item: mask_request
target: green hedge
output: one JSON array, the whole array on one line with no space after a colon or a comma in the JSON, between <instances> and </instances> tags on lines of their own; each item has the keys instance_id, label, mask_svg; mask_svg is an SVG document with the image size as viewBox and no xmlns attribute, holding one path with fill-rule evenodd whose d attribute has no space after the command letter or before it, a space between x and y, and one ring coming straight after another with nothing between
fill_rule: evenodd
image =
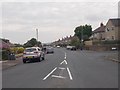
<instances>
[{"instance_id":1,"label":"green hedge","mask_svg":"<svg viewBox=\"0 0 120 90\"><path fill-rule=\"evenodd\" d=\"M8 50L2 50L0 53L2 53L2 60L8 60L8 56L9 52Z\"/></svg>"}]
</instances>

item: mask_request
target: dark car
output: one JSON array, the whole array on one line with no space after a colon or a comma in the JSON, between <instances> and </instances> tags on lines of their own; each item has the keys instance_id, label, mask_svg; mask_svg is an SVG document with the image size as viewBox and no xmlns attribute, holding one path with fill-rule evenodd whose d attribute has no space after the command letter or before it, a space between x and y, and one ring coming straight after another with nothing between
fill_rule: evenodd
<instances>
[{"instance_id":1,"label":"dark car","mask_svg":"<svg viewBox=\"0 0 120 90\"><path fill-rule=\"evenodd\" d=\"M73 46L72 45L71 50L76 50L76 48L77 47Z\"/></svg>"},{"instance_id":2,"label":"dark car","mask_svg":"<svg viewBox=\"0 0 120 90\"><path fill-rule=\"evenodd\" d=\"M54 48L52 47L48 47L47 49L46 47L46 51L47 55L49 53L54 53Z\"/></svg>"}]
</instances>

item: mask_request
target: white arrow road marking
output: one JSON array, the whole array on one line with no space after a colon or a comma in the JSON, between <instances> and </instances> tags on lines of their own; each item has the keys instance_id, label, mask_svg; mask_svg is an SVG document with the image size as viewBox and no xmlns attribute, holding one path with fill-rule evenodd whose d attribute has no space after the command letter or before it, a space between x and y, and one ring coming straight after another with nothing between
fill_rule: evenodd
<instances>
[{"instance_id":1,"label":"white arrow road marking","mask_svg":"<svg viewBox=\"0 0 120 90\"><path fill-rule=\"evenodd\" d=\"M64 59L65 63L66 65L67 63L66 59L65 61Z\"/></svg>"},{"instance_id":2,"label":"white arrow road marking","mask_svg":"<svg viewBox=\"0 0 120 90\"><path fill-rule=\"evenodd\" d=\"M64 78L63 79L67 77L60 76L52 75L52 77L60 78Z\"/></svg>"},{"instance_id":3,"label":"white arrow road marking","mask_svg":"<svg viewBox=\"0 0 120 90\"><path fill-rule=\"evenodd\" d=\"M73 80L71 73L68 67L67 68L68 73L71 81L72 80Z\"/></svg>"},{"instance_id":4,"label":"white arrow road marking","mask_svg":"<svg viewBox=\"0 0 120 90\"><path fill-rule=\"evenodd\" d=\"M57 68L57 67L53 69L47 76L42 79L45 80L57 69Z\"/></svg>"},{"instance_id":5,"label":"white arrow road marking","mask_svg":"<svg viewBox=\"0 0 120 90\"><path fill-rule=\"evenodd\" d=\"M64 62L63 60L60 64L60 65L64 63Z\"/></svg>"},{"instance_id":6,"label":"white arrow road marking","mask_svg":"<svg viewBox=\"0 0 120 90\"><path fill-rule=\"evenodd\" d=\"M67 61L65 60L61 62L60 65L64 63L67 64Z\"/></svg>"}]
</instances>

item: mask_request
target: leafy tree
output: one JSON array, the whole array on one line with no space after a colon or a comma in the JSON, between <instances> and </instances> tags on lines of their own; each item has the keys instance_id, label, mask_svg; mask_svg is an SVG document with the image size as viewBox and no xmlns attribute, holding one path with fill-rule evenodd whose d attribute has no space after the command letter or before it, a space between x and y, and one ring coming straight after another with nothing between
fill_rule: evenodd
<instances>
[{"instance_id":1,"label":"leafy tree","mask_svg":"<svg viewBox=\"0 0 120 90\"><path fill-rule=\"evenodd\" d=\"M75 46L78 48L79 48L80 44L79 38L74 36L75 37L71 40L70 45Z\"/></svg>"},{"instance_id":2,"label":"leafy tree","mask_svg":"<svg viewBox=\"0 0 120 90\"><path fill-rule=\"evenodd\" d=\"M74 33L75 31L75 36L76 36L79 38L80 42L83 37L83 41L90 39L89 38L92 34L92 29L91 25L86 25L88 24L84 25L82 27L82 25L75 28Z\"/></svg>"},{"instance_id":3,"label":"leafy tree","mask_svg":"<svg viewBox=\"0 0 120 90\"><path fill-rule=\"evenodd\" d=\"M24 47L28 47L39 46L41 45L41 42L40 41L36 42L38 41L34 38L32 38L32 39L27 41L24 45Z\"/></svg>"}]
</instances>

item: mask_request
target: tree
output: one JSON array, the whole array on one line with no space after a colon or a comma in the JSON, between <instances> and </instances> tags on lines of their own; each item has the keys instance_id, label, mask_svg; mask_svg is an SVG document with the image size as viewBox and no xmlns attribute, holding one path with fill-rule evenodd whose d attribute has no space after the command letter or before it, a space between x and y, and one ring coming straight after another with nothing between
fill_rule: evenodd
<instances>
[{"instance_id":1,"label":"tree","mask_svg":"<svg viewBox=\"0 0 120 90\"><path fill-rule=\"evenodd\" d=\"M91 25L86 25L88 24L84 25L82 27L82 25L75 28L74 33L75 31L75 36L77 36L81 42L81 39L83 39L83 41L90 39L89 38L92 34L92 29Z\"/></svg>"},{"instance_id":2,"label":"tree","mask_svg":"<svg viewBox=\"0 0 120 90\"><path fill-rule=\"evenodd\" d=\"M34 38L33 38L29 40L24 44L24 47L28 47L39 46L41 45L41 42L40 41L36 42L38 41Z\"/></svg>"},{"instance_id":3,"label":"tree","mask_svg":"<svg viewBox=\"0 0 120 90\"><path fill-rule=\"evenodd\" d=\"M71 40L70 45L75 46L78 48L79 48L80 44L79 38L74 36L75 37Z\"/></svg>"}]
</instances>

